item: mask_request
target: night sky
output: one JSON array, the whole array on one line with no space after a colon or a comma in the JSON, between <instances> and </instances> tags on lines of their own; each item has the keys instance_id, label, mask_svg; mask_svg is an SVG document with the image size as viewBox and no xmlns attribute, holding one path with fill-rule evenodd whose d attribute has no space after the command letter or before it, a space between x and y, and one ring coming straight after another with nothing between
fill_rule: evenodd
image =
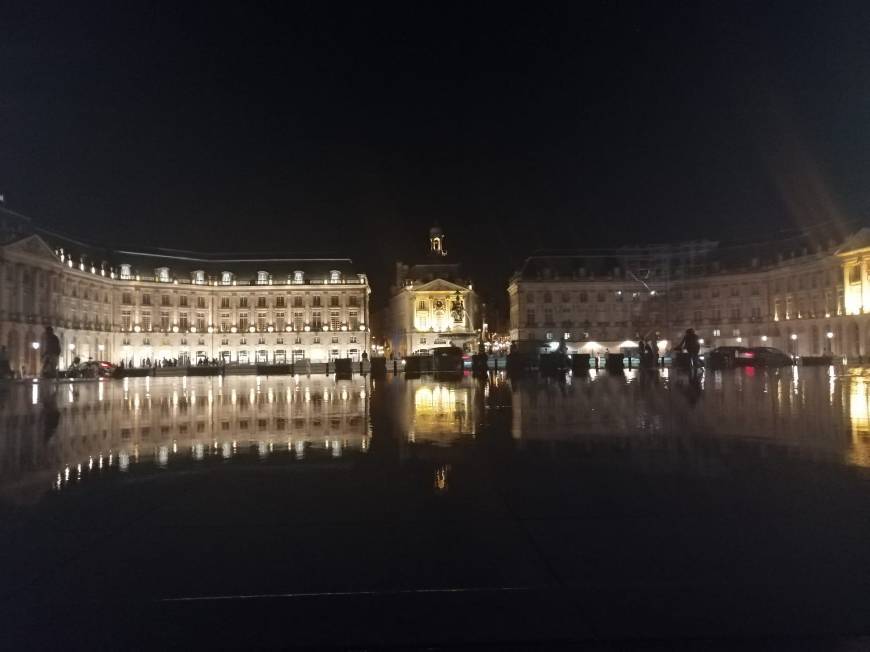
<instances>
[{"instance_id":1,"label":"night sky","mask_svg":"<svg viewBox=\"0 0 870 652\"><path fill-rule=\"evenodd\" d=\"M428 227L436 221L446 230L451 252L469 263L488 302L503 305L507 274L537 247L600 246L696 238L773 238L782 230L822 222L864 222L870 200L870 2L578 3L572 13L551 8L515 12L509 4L404 3L391 9L295 4L225 9L214 3L192 6L83 3L87 8L20 2L0 15L0 187L8 207L34 217L41 225L109 243L227 251L325 252L352 256L373 278L376 305L384 301L394 261L424 255Z\"/></svg>"}]
</instances>

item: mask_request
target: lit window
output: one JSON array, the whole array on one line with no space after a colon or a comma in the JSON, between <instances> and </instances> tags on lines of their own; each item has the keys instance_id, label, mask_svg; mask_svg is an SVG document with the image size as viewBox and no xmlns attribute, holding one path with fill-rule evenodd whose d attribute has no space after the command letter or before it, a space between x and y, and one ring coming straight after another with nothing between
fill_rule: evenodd
<instances>
[{"instance_id":1,"label":"lit window","mask_svg":"<svg viewBox=\"0 0 870 652\"><path fill-rule=\"evenodd\" d=\"M221 274L221 283L224 285L228 285L232 284L233 280L233 273L228 271L223 271Z\"/></svg>"},{"instance_id":2,"label":"lit window","mask_svg":"<svg viewBox=\"0 0 870 652\"><path fill-rule=\"evenodd\" d=\"M303 271L297 270L293 272L292 281L295 284L304 284L304 275Z\"/></svg>"},{"instance_id":3,"label":"lit window","mask_svg":"<svg viewBox=\"0 0 870 652\"><path fill-rule=\"evenodd\" d=\"M336 270L331 270L330 273L330 282L333 283L340 283L341 281L341 275L340 271Z\"/></svg>"},{"instance_id":4,"label":"lit window","mask_svg":"<svg viewBox=\"0 0 870 652\"><path fill-rule=\"evenodd\" d=\"M160 267L155 270L155 276L158 282L169 282L170 280L169 271L169 267Z\"/></svg>"},{"instance_id":5,"label":"lit window","mask_svg":"<svg viewBox=\"0 0 870 652\"><path fill-rule=\"evenodd\" d=\"M120 275L122 279L131 279L131 264L120 264Z\"/></svg>"},{"instance_id":6,"label":"lit window","mask_svg":"<svg viewBox=\"0 0 870 652\"><path fill-rule=\"evenodd\" d=\"M269 280L269 273L266 271L257 271L257 284L264 285L268 284Z\"/></svg>"},{"instance_id":7,"label":"lit window","mask_svg":"<svg viewBox=\"0 0 870 652\"><path fill-rule=\"evenodd\" d=\"M205 274L204 270L195 270L192 274L192 283L201 285L205 283Z\"/></svg>"}]
</instances>

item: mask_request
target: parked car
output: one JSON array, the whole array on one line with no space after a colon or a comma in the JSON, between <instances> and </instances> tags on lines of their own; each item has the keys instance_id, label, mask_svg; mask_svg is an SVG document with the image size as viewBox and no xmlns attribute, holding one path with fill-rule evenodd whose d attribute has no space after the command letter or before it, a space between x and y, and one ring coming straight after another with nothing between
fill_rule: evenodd
<instances>
[{"instance_id":1,"label":"parked car","mask_svg":"<svg viewBox=\"0 0 870 652\"><path fill-rule=\"evenodd\" d=\"M706 359L710 367L715 368L731 367L737 365L738 356L750 350L746 347L732 346L721 346L714 349L707 354Z\"/></svg>"},{"instance_id":2,"label":"parked car","mask_svg":"<svg viewBox=\"0 0 870 652\"><path fill-rule=\"evenodd\" d=\"M78 365L77 369L78 373L78 377L87 378L111 377L117 366L112 363L107 361L99 361L89 360Z\"/></svg>"},{"instance_id":3,"label":"parked car","mask_svg":"<svg viewBox=\"0 0 870 652\"><path fill-rule=\"evenodd\" d=\"M793 360L791 356L781 350L771 347L752 347L737 353L737 364L744 366L787 366L793 364Z\"/></svg>"}]
</instances>

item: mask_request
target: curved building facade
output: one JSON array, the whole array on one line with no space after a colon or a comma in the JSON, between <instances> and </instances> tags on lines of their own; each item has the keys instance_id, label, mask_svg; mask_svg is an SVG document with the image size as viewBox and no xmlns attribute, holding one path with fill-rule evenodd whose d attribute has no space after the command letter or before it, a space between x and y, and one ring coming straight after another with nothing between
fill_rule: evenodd
<instances>
[{"instance_id":1,"label":"curved building facade","mask_svg":"<svg viewBox=\"0 0 870 652\"><path fill-rule=\"evenodd\" d=\"M136 366L171 360L183 365L215 360L229 365L278 364L301 361L322 362L337 358L360 359L369 349L369 286L367 276L355 270L351 259L266 256L223 256L180 251L138 251L97 247L39 229L25 217L0 208L0 344L6 347L12 369L31 375L39 369L39 348L45 326L52 325L62 342L61 368L76 358L102 360Z\"/></svg>"},{"instance_id":2,"label":"curved building facade","mask_svg":"<svg viewBox=\"0 0 870 652\"><path fill-rule=\"evenodd\" d=\"M639 337L657 342L662 352L679 342L686 328L694 328L707 346L773 346L799 356L835 355L854 360L870 355L870 228L835 241L804 235L767 243L723 247L709 241L646 247L627 247L615 250L536 255L528 258L509 282L511 340L522 350L533 352L554 348L564 339L570 352L615 352L634 344Z\"/></svg>"}]
</instances>

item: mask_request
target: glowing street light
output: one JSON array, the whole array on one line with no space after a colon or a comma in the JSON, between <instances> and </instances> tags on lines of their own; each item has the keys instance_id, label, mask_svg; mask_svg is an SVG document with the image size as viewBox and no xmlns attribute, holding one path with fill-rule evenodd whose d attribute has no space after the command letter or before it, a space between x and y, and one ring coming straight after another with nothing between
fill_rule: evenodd
<instances>
[{"instance_id":1,"label":"glowing street light","mask_svg":"<svg viewBox=\"0 0 870 652\"><path fill-rule=\"evenodd\" d=\"M31 345L34 350L38 350L40 347L40 343L36 341L35 341L31 343Z\"/></svg>"}]
</instances>

